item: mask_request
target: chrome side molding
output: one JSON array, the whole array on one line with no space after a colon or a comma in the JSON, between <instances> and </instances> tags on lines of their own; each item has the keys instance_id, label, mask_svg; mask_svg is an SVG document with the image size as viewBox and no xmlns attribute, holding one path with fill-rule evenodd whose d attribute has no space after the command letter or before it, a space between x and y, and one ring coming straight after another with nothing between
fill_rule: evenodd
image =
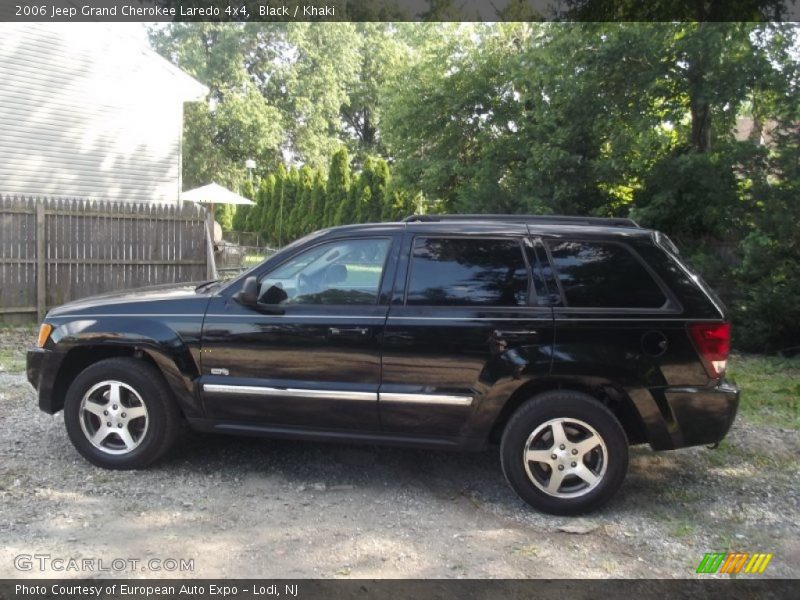
<instances>
[{"instance_id":1,"label":"chrome side molding","mask_svg":"<svg viewBox=\"0 0 800 600\"><path fill-rule=\"evenodd\" d=\"M469 396L445 395L422 394L406 393L380 393L379 398L380 402L400 403L428 404L433 405L468 406L472 404L474 398Z\"/></svg>"},{"instance_id":2,"label":"chrome side molding","mask_svg":"<svg viewBox=\"0 0 800 600\"><path fill-rule=\"evenodd\" d=\"M380 393L353 391L288 388L281 388L258 386L219 384L203 384L203 391L211 393L245 395L253 395L271 397L293 397L300 398L379 402L458 406L470 406L475 398L468 396L404 393Z\"/></svg>"},{"instance_id":3,"label":"chrome side molding","mask_svg":"<svg viewBox=\"0 0 800 600\"><path fill-rule=\"evenodd\" d=\"M304 389L294 388L280 388L256 386L217 384L203 384L204 391L212 393L256 395L262 396L281 397L313 398L339 400L368 401L377 402L379 394L370 392Z\"/></svg>"}]
</instances>

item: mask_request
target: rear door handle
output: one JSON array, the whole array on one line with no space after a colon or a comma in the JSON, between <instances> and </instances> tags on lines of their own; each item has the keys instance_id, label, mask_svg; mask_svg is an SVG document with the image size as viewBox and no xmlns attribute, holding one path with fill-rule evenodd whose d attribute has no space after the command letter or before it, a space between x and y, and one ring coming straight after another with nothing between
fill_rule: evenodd
<instances>
[{"instance_id":1,"label":"rear door handle","mask_svg":"<svg viewBox=\"0 0 800 600\"><path fill-rule=\"evenodd\" d=\"M343 337L358 338L367 336L369 332L369 328L365 327L340 328L336 327L330 327L328 330L329 335L337 337Z\"/></svg>"},{"instance_id":2,"label":"rear door handle","mask_svg":"<svg viewBox=\"0 0 800 600\"><path fill-rule=\"evenodd\" d=\"M506 339L504 340L513 339L527 339L536 340L540 335L540 330L527 330L523 329L521 330L494 330L494 337L497 339Z\"/></svg>"}]
</instances>

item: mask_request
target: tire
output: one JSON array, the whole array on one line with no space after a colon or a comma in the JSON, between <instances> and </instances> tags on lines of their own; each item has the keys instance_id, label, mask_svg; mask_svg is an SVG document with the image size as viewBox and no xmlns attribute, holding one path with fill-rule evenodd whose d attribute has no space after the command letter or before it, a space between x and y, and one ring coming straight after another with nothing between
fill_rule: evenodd
<instances>
[{"instance_id":1,"label":"tire","mask_svg":"<svg viewBox=\"0 0 800 600\"><path fill-rule=\"evenodd\" d=\"M501 443L501 464L506 479L520 497L539 511L560 515L576 515L596 510L610 500L620 487L626 475L628 464L628 439L620 423L610 410L596 399L584 393L567 390L554 390L537 395L520 406L509 420L504 430Z\"/></svg>"},{"instance_id":2,"label":"tire","mask_svg":"<svg viewBox=\"0 0 800 600\"><path fill-rule=\"evenodd\" d=\"M173 444L181 427L181 416L168 386L158 370L144 361L133 358L112 358L95 363L80 373L69 387L64 404L66 430L73 445L84 458L98 467L121 470L144 468L163 456Z\"/></svg>"}]
</instances>

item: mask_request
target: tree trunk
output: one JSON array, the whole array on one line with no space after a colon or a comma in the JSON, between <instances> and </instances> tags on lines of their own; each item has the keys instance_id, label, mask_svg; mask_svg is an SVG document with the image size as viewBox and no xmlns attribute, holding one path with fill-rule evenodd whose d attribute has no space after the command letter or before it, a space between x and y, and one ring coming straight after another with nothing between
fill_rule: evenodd
<instances>
[{"instance_id":1,"label":"tree trunk","mask_svg":"<svg viewBox=\"0 0 800 600\"><path fill-rule=\"evenodd\" d=\"M709 65L709 50L707 37L710 33L705 22L700 22L695 33L699 43L693 47L693 51L687 58L689 63L688 72L688 87L691 121L691 144L694 150L700 153L709 152L711 144L711 107L706 95L707 84L706 77Z\"/></svg>"},{"instance_id":2,"label":"tree trunk","mask_svg":"<svg viewBox=\"0 0 800 600\"><path fill-rule=\"evenodd\" d=\"M693 98L691 101L691 143L693 148L700 153L704 153L710 151L711 141L711 113L710 106L708 102L699 101Z\"/></svg>"}]
</instances>

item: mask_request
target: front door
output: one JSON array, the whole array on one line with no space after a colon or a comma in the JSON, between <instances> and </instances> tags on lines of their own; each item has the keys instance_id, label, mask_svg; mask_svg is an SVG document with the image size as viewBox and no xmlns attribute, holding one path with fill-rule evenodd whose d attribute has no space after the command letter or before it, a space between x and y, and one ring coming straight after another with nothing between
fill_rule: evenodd
<instances>
[{"instance_id":1,"label":"front door","mask_svg":"<svg viewBox=\"0 0 800 600\"><path fill-rule=\"evenodd\" d=\"M386 265L391 264L392 236L374 238L340 239L322 242L303 249L275 268L259 276L259 307L245 307L232 297L217 296L211 300L203 327L201 392L208 419L238 421L258 428L281 427L312 429L345 429L378 430L377 397L381 373L380 340L386 317L388 300L380 294Z\"/></svg>"}]
</instances>

